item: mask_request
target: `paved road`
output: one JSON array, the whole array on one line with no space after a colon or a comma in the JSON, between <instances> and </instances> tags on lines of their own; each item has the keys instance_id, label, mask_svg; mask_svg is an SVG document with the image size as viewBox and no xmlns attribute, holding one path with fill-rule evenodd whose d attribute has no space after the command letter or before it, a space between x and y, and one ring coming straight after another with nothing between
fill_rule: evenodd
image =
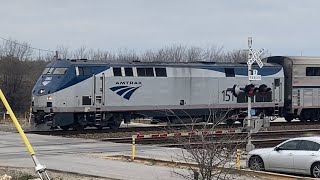
<instances>
[{"instance_id":1,"label":"paved road","mask_svg":"<svg viewBox=\"0 0 320 180\"><path fill-rule=\"evenodd\" d=\"M158 179L183 179L172 174L173 169L167 167L153 166L136 163L109 160L102 158L106 155L111 154L129 154L131 150L131 145L127 144L119 144L107 142L102 142L93 140L77 139L65 138L59 137L28 134L28 137L35 151L37 156L42 164L46 165L48 169L52 169L89 175L93 175L102 177L120 179L137 179L141 180ZM22 141L17 133L0 132L0 158L1 166L28 167L34 167L33 163L26 149L22 143ZM167 148L161 148L153 146L137 146L137 151L152 151L153 153L171 151ZM178 172L185 173L182 169Z\"/></svg>"}]
</instances>

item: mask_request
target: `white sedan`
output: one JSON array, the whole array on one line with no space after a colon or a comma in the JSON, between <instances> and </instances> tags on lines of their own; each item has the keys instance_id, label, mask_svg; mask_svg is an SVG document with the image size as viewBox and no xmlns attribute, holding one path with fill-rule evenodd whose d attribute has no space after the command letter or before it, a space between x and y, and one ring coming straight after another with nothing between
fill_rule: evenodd
<instances>
[{"instance_id":1,"label":"white sedan","mask_svg":"<svg viewBox=\"0 0 320 180\"><path fill-rule=\"evenodd\" d=\"M296 138L290 139L272 148L255 149L255 150L249 152L248 160L247 163L249 168L253 170L263 170L283 172L302 174L310 175L317 178L320 178L320 136L318 137L306 137Z\"/></svg>"}]
</instances>

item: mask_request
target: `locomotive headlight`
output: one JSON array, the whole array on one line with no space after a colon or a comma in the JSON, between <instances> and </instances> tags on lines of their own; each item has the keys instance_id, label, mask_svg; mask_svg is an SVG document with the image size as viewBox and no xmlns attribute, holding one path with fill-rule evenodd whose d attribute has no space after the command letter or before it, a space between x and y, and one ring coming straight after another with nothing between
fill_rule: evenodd
<instances>
[{"instance_id":1,"label":"locomotive headlight","mask_svg":"<svg viewBox=\"0 0 320 180\"><path fill-rule=\"evenodd\" d=\"M45 92L45 90L44 89L40 89L39 92L39 94L41 94Z\"/></svg>"},{"instance_id":2,"label":"locomotive headlight","mask_svg":"<svg viewBox=\"0 0 320 180\"><path fill-rule=\"evenodd\" d=\"M33 101L35 99L33 95L32 98Z\"/></svg>"},{"instance_id":3,"label":"locomotive headlight","mask_svg":"<svg viewBox=\"0 0 320 180\"><path fill-rule=\"evenodd\" d=\"M49 100L52 100L52 98L53 97L49 96L48 95L47 100L51 101Z\"/></svg>"}]
</instances>

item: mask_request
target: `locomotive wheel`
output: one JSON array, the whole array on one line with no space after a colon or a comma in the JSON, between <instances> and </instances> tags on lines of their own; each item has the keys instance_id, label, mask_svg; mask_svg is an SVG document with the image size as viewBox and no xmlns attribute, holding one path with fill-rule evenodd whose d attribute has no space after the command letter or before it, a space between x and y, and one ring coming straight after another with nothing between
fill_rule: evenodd
<instances>
[{"instance_id":1,"label":"locomotive wheel","mask_svg":"<svg viewBox=\"0 0 320 180\"><path fill-rule=\"evenodd\" d=\"M60 126L60 128L64 131L65 131L69 130L70 126L68 125L64 126Z\"/></svg>"},{"instance_id":2,"label":"locomotive wheel","mask_svg":"<svg viewBox=\"0 0 320 180\"><path fill-rule=\"evenodd\" d=\"M110 128L111 129L115 130L119 128L121 124L121 121L120 123L114 122L109 123L108 125Z\"/></svg>"},{"instance_id":3,"label":"locomotive wheel","mask_svg":"<svg viewBox=\"0 0 320 180\"><path fill-rule=\"evenodd\" d=\"M75 124L73 127L74 130L79 131L83 130L85 127L79 124Z\"/></svg>"},{"instance_id":4,"label":"locomotive wheel","mask_svg":"<svg viewBox=\"0 0 320 180\"><path fill-rule=\"evenodd\" d=\"M108 124L108 125L110 128L111 129L115 130L119 128L121 124L122 120L120 121L121 120L117 120L117 118L111 117L109 121L110 121Z\"/></svg>"}]
</instances>

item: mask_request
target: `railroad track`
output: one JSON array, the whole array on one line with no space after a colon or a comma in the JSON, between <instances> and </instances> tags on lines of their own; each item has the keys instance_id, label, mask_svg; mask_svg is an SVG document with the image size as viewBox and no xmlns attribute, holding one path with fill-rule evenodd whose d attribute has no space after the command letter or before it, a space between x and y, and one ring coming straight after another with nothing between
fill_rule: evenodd
<instances>
[{"instance_id":1,"label":"railroad track","mask_svg":"<svg viewBox=\"0 0 320 180\"><path fill-rule=\"evenodd\" d=\"M152 131L157 132L159 131L164 132L162 131L171 132L177 130L192 130L202 129L204 128L204 124L195 124L173 125L169 125L171 126L165 125L152 126L134 127L123 127L116 130L108 129L104 129L100 130L96 129L87 129L78 131L74 130L64 131L60 130L44 131L26 131L26 133L38 134L45 135L51 135L66 136L71 135L86 134L107 133L127 133L150 132ZM299 122L293 122L289 123L285 122L271 122L270 124L271 128L279 126L283 127L285 126L289 127L300 126L306 125L304 126L319 125L320 127L320 122L316 121L310 122L303 122L297 121ZM235 124L231 127L225 124L220 124L216 125L208 124L206 125L205 129L209 129L213 128L213 125L215 129L232 128L237 128L242 127L240 123L236 124Z\"/></svg>"},{"instance_id":2,"label":"railroad track","mask_svg":"<svg viewBox=\"0 0 320 180\"><path fill-rule=\"evenodd\" d=\"M146 138L136 139L136 144L156 144L160 146L171 147L178 147L182 148L186 146L179 142L184 142L184 139L187 139L189 141L188 145L195 146L203 144L204 142L210 144L216 144L227 143L229 147L230 145L233 146L243 147L246 145L246 141L247 133L238 133L234 134L229 134L231 135L222 134L206 135L206 140L199 143L199 137L195 136L179 137L166 137L150 138ZM263 131L253 134L252 135L252 142L257 148L274 146L290 138L302 136L309 136L320 135L320 129L307 129L303 130L293 130L271 131ZM132 143L132 137L127 137L125 138L106 138L101 141L109 141L119 143Z\"/></svg>"}]
</instances>

